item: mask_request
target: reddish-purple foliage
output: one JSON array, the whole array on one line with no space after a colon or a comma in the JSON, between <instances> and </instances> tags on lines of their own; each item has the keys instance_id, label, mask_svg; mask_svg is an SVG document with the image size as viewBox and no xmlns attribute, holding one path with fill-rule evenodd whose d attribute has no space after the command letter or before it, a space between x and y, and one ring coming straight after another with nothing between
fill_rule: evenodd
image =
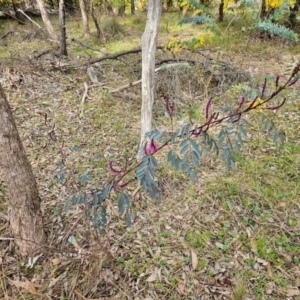
<instances>
[{"instance_id":1,"label":"reddish-purple foliage","mask_svg":"<svg viewBox=\"0 0 300 300\"><path fill-rule=\"evenodd\" d=\"M284 98L284 99L281 104L280 104L276 106L270 107L265 108L269 110L274 110L278 109L282 107L286 101L286 98Z\"/></svg>"},{"instance_id":2,"label":"reddish-purple foliage","mask_svg":"<svg viewBox=\"0 0 300 300\"><path fill-rule=\"evenodd\" d=\"M109 165L110 170L114 173L116 174L120 174L121 172L121 170L118 170L113 167L112 162L110 162Z\"/></svg>"},{"instance_id":3,"label":"reddish-purple foliage","mask_svg":"<svg viewBox=\"0 0 300 300\"><path fill-rule=\"evenodd\" d=\"M267 80L265 77L264 83L262 89L262 96L263 98L266 88L267 84Z\"/></svg>"},{"instance_id":4,"label":"reddish-purple foliage","mask_svg":"<svg viewBox=\"0 0 300 300\"><path fill-rule=\"evenodd\" d=\"M205 113L206 111L206 119L208 119L210 107L211 107L212 99L213 98L210 98L207 103L206 106Z\"/></svg>"},{"instance_id":5,"label":"reddish-purple foliage","mask_svg":"<svg viewBox=\"0 0 300 300\"><path fill-rule=\"evenodd\" d=\"M203 129L201 126L198 130L193 132L193 135L197 137L197 136L201 135Z\"/></svg>"},{"instance_id":6,"label":"reddish-purple foliage","mask_svg":"<svg viewBox=\"0 0 300 300\"><path fill-rule=\"evenodd\" d=\"M256 96L252 101L248 107L245 111L246 112L252 109L258 98L258 96Z\"/></svg>"},{"instance_id":7,"label":"reddish-purple foliage","mask_svg":"<svg viewBox=\"0 0 300 300\"><path fill-rule=\"evenodd\" d=\"M276 77L275 85L276 83L276 88L278 88L280 76L278 74Z\"/></svg>"},{"instance_id":8,"label":"reddish-purple foliage","mask_svg":"<svg viewBox=\"0 0 300 300\"><path fill-rule=\"evenodd\" d=\"M147 155L152 154L156 152L158 148L154 141L153 137L150 141L150 145L148 142L145 143L144 148L144 154Z\"/></svg>"},{"instance_id":9,"label":"reddish-purple foliage","mask_svg":"<svg viewBox=\"0 0 300 300\"><path fill-rule=\"evenodd\" d=\"M239 111L242 107L245 102L245 98L243 97L242 97L238 107L237 110Z\"/></svg>"},{"instance_id":10,"label":"reddish-purple foliage","mask_svg":"<svg viewBox=\"0 0 300 300\"><path fill-rule=\"evenodd\" d=\"M119 187L122 188L126 187L132 180L132 179L122 184L119 184Z\"/></svg>"}]
</instances>

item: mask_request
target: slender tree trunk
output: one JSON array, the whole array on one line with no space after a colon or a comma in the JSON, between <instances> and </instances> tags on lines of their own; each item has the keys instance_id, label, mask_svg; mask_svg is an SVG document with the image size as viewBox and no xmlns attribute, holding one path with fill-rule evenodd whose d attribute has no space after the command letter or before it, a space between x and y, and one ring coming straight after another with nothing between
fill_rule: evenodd
<instances>
[{"instance_id":1,"label":"slender tree trunk","mask_svg":"<svg viewBox=\"0 0 300 300\"><path fill-rule=\"evenodd\" d=\"M74 7L74 3L73 0L65 0L65 9L68 13L73 14L75 11Z\"/></svg>"},{"instance_id":2,"label":"slender tree trunk","mask_svg":"<svg viewBox=\"0 0 300 300\"><path fill-rule=\"evenodd\" d=\"M4 168L5 178L8 188L8 193L10 204L9 218L10 222L11 230L15 239L19 254L23 256L34 255L46 241L46 236L44 232L42 216L40 209L40 200L37 185L32 170L21 141L7 100L1 86L0 87L0 165Z\"/></svg>"},{"instance_id":3,"label":"slender tree trunk","mask_svg":"<svg viewBox=\"0 0 300 300\"><path fill-rule=\"evenodd\" d=\"M98 15L101 13L98 11L96 16L96 9L99 10L99 8L95 8L93 5L91 8L91 15L95 25L97 33L97 41L100 42L101 36L101 30L98 20L97 15Z\"/></svg>"},{"instance_id":4,"label":"slender tree trunk","mask_svg":"<svg viewBox=\"0 0 300 300\"><path fill-rule=\"evenodd\" d=\"M224 19L224 0L222 0L220 4L219 5L219 20L221 23Z\"/></svg>"},{"instance_id":5,"label":"slender tree trunk","mask_svg":"<svg viewBox=\"0 0 300 300\"><path fill-rule=\"evenodd\" d=\"M113 13L113 8L107 0L103 0L106 2L104 2L106 13L107 15L112 16L113 16L114 12Z\"/></svg>"},{"instance_id":6,"label":"slender tree trunk","mask_svg":"<svg viewBox=\"0 0 300 300\"><path fill-rule=\"evenodd\" d=\"M84 37L87 38L90 36L89 24L88 23L88 18L86 6L85 0L79 0L80 10L81 8L82 21L83 25Z\"/></svg>"},{"instance_id":7,"label":"slender tree trunk","mask_svg":"<svg viewBox=\"0 0 300 300\"><path fill-rule=\"evenodd\" d=\"M172 9L173 5L173 0L167 0L166 7L167 5L167 11L169 11L171 7Z\"/></svg>"},{"instance_id":8,"label":"slender tree trunk","mask_svg":"<svg viewBox=\"0 0 300 300\"><path fill-rule=\"evenodd\" d=\"M65 7L64 0L60 0L59 3L59 14L60 32L61 33L60 40L60 51L61 55L67 56L68 55L67 52L66 39L66 35L65 16Z\"/></svg>"},{"instance_id":9,"label":"slender tree trunk","mask_svg":"<svg viewBox=\"0 0 300 300\"><path fill-rule=\"evenodd\" d=\"M46 10L45 5L43 0L36 0L41 13L42 18L46 28L52 40L58 41L59 40L57 35L52 25L48 16L48 14Z\"/></svg>"},{"instance_id":10,"label":"slender tree trunk","mask_svg":"<svg viewBox=\"0 0 300 300\"><path fill-rule=\"evenodd\" d=\"M118 7L118 14L116 15L120 16L124 16L125 14L126 5L125 0L124 0L122 4Z\"/></svg>"},{"instance_id":11,"label":"slender tree trunk","mask_svg":"<svg viewBox=\"0 0 300 300\"><path fill-rule=\"evenodd\" d=\"M145 140L145 133L152 131L152 110L154 99L154 86L155 82L154 77L156 44L157 38L162 7L162 0L149 0L148 9L147 20L145 30L142 36L142 97L141 120L141 146Z\"/></svg>"},{"instance_id":12,"label":"slender tree trunk","mask_svg":"<svg viewBox=\"0 0 300 300\"><path fill-rule=\"evenodd\" d=\"M290 7L289 20L290 23L292 28L296 28L295 27L297 24L297 14L299 10L300 4L300 0L297 0L297 1L294 5L293 7Z\"/></svg>"},{"instance_id":13,"label":"slender tree trunk","mask_svg":"<svg viewBox=\"0 0 300 300\"><path fill-rule=\"evenodd\" d=\"M131 5L131 14L135 14L135 1L133 0L130 1Z\"/></svg>"},{"instance_id":14,"label":"slender tree trunk","mask_svg":"<svg viewBox=\"0 0 300 300\"><path fill-rule=\"evenodd\" d=\"M267 14L267 11L266 0L262 0L260 14L260 18L262 19L266 18Z\"/></svg>"},{"instance_id":15,"label":"slender tree trunk","mask_svg":"<svg viewBox=\"0 0 300 300\"><path fill-rule=\"evenodd\" d=\"M18 6L21 6L21 4L16 4L14 0L12 0L12 6L14 10L16 18L18 22L18 24L23 25L25 25L25 20L26 20L24 15L18 10Z\"/></svg>"}]
</instances>

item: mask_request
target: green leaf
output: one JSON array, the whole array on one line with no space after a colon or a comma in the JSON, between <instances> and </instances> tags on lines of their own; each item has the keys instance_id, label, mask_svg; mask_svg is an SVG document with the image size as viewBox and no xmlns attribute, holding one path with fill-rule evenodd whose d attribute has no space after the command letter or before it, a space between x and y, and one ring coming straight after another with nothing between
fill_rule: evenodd
<instances>
[{"instance_id":1,"label":"green leaf","mask_svg":"<svg viewBox=\"0 0 300 300\"><path fill-rule=\"evenodd\" d=\"M195 153L197 152L193 152L192 157L192 162L194 167L197 168L199 167L199 158L197 154Z\"/></svg>"},{"instance_id":2,"label":"green leaf","mask_svg":"<svg viewBox=\"0 0 300 300\"><path fill-rule=\"evenodd\" d=\"M125 218L125 222L127 227L130 228L132 225L132 218L131 213L130 215L127 211Z\"/></svg>"},{"instance_id":3,"label":"green leaf","mask_svg":"<svg viewBox=\"0 0 300 300\"><path fill-rule=\"evenodd\" d=\"M236 137L237 135L237 139L240 145L242 146L244 143L243 141L240 133L237 133Z\"/></svg>"},{"instance_id":4,"label":"green leaf","mask_svg":"<svg viewBox=\"0 0 300 300\"><path fill-rule=\"evenodd\" d=\"M193 151L196 152L199 157L199 159L202 155L202 153L200 149L199 148L199 144L197 143L192 139L190 139L191 144L192 148Z\"/></svg>"},{"instance_id":5,"label":"green leaf","mask_svg":"<svg viewBox=\"0 0 300 300\"><path fill-rule=\"evenodd\" d=\"M174 140L179 137L180 129L177 129L176 131L171 137L170 143L172 144L176 141Z\"/></svg>"},{"instance_id":6,"label":"green leaf","mask_svg":"<svg viewBox=\"0 0 300 300\"><path fill-rule=\"evenodd\" d=\"M130 208L130 201L131 197L123 192L119 194L117 198L118 204L119 215L122 216L125 212L126 211Z\"/></svg>"},{"instance_id":7,"label":"green leaf","mask_svg":"<svg viewBox=\"0 0 300 300\"><path fill-rule=\"evenodd\" d=\"M238 128L241 133L246 137L247 137L247 133L241 124L240 126L239 124Z\"/></svg>"},{"instance_id":8,"label":"green leaf","mask_svg":"<svg viewBox=\"0 0 300 300\"><path fill-rule=\"evenodd\" d=\"M241 147L238 141L235 141L235 146L237 151L240 152L241 152Z\"/></svg>"},{"instance_id":9,"label":"green leaf","mask_svg":"<svg viewBox=\"0 0 300 300\"><path fill-rule=\"evenodd\" d=\"M198 180L197 174L194 170L190 170L189 175L190 177L194 182Z\"/></svg>"},{"instance_id":10,"label":"green leaf","mask_svg":"<svg viewBox=\"0 0 300 300\"><path fill-rule=\"evenodd\" d=\"M182 142L180 144L180 148L182 148L188 144L189 144L189 138L182 140Z\"/></svg>"},{"instance_id":11,"label":"green leaf","mask_svg":"<svg viewBox=\"0 0 300 300\"><path fill-rule=\"evenodd\" d=\"M182 155L186 153L189 149L189 144L185 144L185 145L182 149L181 147L180 154Z\"/></svg>"},{"instance_id":12,"label":"green leaf","mask_svg":"<svg viewBox=\"0 0 300 300\"><path fill-rule=\"evenodd\" d=\"M222 145L224 141L225 137L225 135L223 134L220 136L219 134L219 138L217 144L218 147Z\"/></svg>"},{"instance_id":13,"label":"green leaf","mask_svg":"<svg viewBox=\"0 0 300 300\"><path fill-rule=\"evenodd\" d=\"M181 168L183 173L185 173L190 170L191 167L187 164L181 164Z\"/></svg>"},{"instance_id":14,"label":"green leaf","mask_svg":"<svg viewBox=\"0 0 300 300\"><path fill-rule=\"evenodd\" d=\"M174 160L174 155L172 150L171 149L168 153L167 157L168 163L169 161L172 165L172 161Z\"/></svg>"}]
</instances>

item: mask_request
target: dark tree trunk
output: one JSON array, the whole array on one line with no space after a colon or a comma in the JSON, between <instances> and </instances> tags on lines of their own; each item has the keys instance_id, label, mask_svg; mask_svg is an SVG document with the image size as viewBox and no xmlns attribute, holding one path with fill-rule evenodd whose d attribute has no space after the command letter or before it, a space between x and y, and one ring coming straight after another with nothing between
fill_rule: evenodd
<instances>
[{"instance_id":1,"label":"dark tree trunk","mask_svg":"<svg viewBox=\"0 0 300 300\"><path fill-rule=\"evenodd\" d=\"M169 11L169 9L173 7L173 0L167 0L167 11Z\"/></svg>"},{"instance_id":2,"label":"dark tree trunk","mask_svg":"<svg viewBox=\"0 0 300 300\"><path fill-rule=\"evenodd\" d=\"M105 0L105 7L106 13L107 15L112 16L114 14L112 6L109 4L111 3L109 3Z\"/></svg>"},{"instance_id":3,"label":"dark tree trunk","mask_svg":"<svg viewBox=\"0 0 300 300\"><path fill-rule=\"evenodd\" d=\"M67 50L66 39L67 39L66 35L65 16L65 7L64 0L60 0L59 3L59 15L60 33L61 33L60 40L60 51L61 55L67 56Z\"/></svg>"},{"instance_id":4,"label":"dark tree trunk","mask_svg":"<svg viewBox=\"0 0 300 300\"><path fill-rule=\"evenodd\" d=\"M65 8L68 13L73 14L75 13L75 9L73 0L65 0Z\"/></svg>"},{"instance_id":5,"label":"dark tree trunk","mask_svg":"<svg viewBox=\"0 0 300 300\"><path fill-rule=\"evenodd\" d=\"M25 25L25 21L26 19L24 15L19 11L18 10L19 6L18 8L19 5L17 4L12 0L12 6L15 13L16 18L18 22L18 24L23 25Z\"/></svg>"},{"instance_id":6,"label":"dark tree trunk","mask_svg":"<svg viewBox=\"0 0 300 300\"><path fill-rule=\"evenodd\" d=\"M224 19L224 0L222 0L219 6L219 21L221 21L221 23Z\"/></svg>"},{"instance_id":7,"label":"dark tree trunk","mask_svg":"<svg viewBox=\"0 0 300 300\"><path fill-rule=\"evenodd\" d=\"M135 4L134 0L131 0L130 4L131 2L131 14L134 14L135 12Z\"/></svg>"},{"instance_id":8,"label":"dark tree trunk","mask_svg":"<svg viewBox=\"0 0 300 300\"><path fill-rule=\"evenodd\" d=\"M120 6L119 6L117 15L120 16L124 16L125 14L125 9L126 5L125 4L125 0L124 3Z\"/></svg>"},{"instance_id":9,"label":"dark tree trunk","mask_svg":"<svg viewBox=\"0 0 300 300\"><path fill-rule=\"evenodd\" d=\"M297 24L297 14L299 11L300 4L300 0L296 0L298 1L295 3L293 7L290 7L289 19L290 25L291 23L291 28L295 28Z\"/></svg>"},{"instance_id":10,"label":"dark tree trunk","mask_svg":"<svg viewBox=\"0 0 300 300\"><path fill-rule=\"evenodd\" d=\"M101 30L98 20L95 10L97 9L94 7L92 7L91 10L91 15L95 25L97 33L97 41L100 42L101 34ZM100 14L99 10L98 13L99 14Z\"/></svg>"},{"instance_id":11,"label":"dark tree trunk","mask_svg":"<svg viewBox=\"0 0 300 300\"><path fill-rule=\"evenodd\" d=\"M260 18L263 19L267 17L267 13L266 0L262 0L260 15Z\"/></svg>"},{"instance_id":12,"label":"dark tree trunk","mask_svg":"<svg viewBox=\"0 0 300 300\"><path fill-rule=\"evenodd\" d=\"M201 4L207 7L209 6L210 1L208 0L199 0L199 4Z\"/></svg>"},{"instance_id":13,"label":"dark tree trunk","mask_svg":"<svg viewBox=\"0 0 300 300\"><path fill-rule=\"evenodd\" d=\"M11 230L14 237L18 249L18 253L23 256L32 256L46 243L46 236L44 232L42 216L40 208L40 200L37 185L33 174L32 169L19 136L15 122L13 118L11 110L1 86L0 87L0 164L4 169L5 178L8 189L8 195L10 203L9 218Z\"/></svg>"}]
</instances>

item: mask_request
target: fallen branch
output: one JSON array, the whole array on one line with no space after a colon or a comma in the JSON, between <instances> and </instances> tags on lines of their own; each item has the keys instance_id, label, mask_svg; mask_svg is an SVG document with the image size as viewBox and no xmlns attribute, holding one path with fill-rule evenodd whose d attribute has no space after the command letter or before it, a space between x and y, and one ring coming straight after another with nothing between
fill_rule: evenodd
<instances>
[{"instance_id":1,"label":"fallen branch","mask_svg":"<svg viewBox=\"0 0 300 300\"><path fill-rule=\"evenodd\" d=\"M172 64L165 64L155 69L155 72L157 72L161 70L172 68L180 67L185 66L183 67L188 67L190 66L189 63L174 63ZM135 86L141 83L142 81L142 79L135 81L127 84L111 91L113 93L121 92L122 91L130 87Z\"/></svg>"},{"instance_id":2,"label":"fallen branch","mask_svg":"<svg viewBox=\"0 0 300 300\"><path fill-rule=\"evenodd\" d=\"M10 31L8 32L1 37L0 39L3 39L7 37L8 35L13 34L13 31Z\"/></svg>"},{"instance_id":3,"label":"fallen branch","mask_svg":"<svg viewBox=\"0 0 300 300\"><path fill-rule=\"evenodd\" d=\"M55 49L45 49L41 51L38 51L40 52L34 51L34 52L30 58L35 59L40 58L40 57L49 53Z\"/></svg>"},{"instance_id":4,"label":"fallen branch","mask_svg":"<svg viewBox=\"0 0 300 300\"><path fill-rule=\"evenodd\" d=\"M124 56L130 54L140 53L142 50L141 48L137 48L135 49L134 49L126 51L122 51L114 54L108 55L101 57L96 58L81 64L73 65L65 65L64 68L65 71L70 69L83 67L87 66L106 60L113 60L117 59L122 56ZM163 50L163 47L157 47L157 49L159 49ZM77 41L76 41L77 43L79 42Z\"/></svg>"},{"instance_id":5,"label":"fallen branch","mask_svg":"<svg viewBox=\"0 0 300 300\"><path fill-rule=\"evenodd\" d=\"M43 30L41 26L29 17L25 12L20 9L17 9L17 11L21 13L29 20L34 24L40 29Z\"/></svg>"}]
</instances>

